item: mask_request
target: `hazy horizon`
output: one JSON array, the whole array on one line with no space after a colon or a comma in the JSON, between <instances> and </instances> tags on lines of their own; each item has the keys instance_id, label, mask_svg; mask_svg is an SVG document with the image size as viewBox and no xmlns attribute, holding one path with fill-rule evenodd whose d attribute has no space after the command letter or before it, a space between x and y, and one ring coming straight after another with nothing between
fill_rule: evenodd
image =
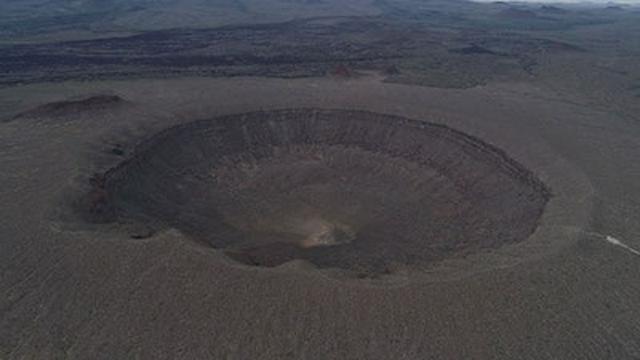
<instances>
[{"instance_id":1,"label":"hazy horizon","mask_svg":"<svg viewBox=\"0 0 640 360\"><path fill-rule=\"evenodd\" d=\"M552 4L569 4L576 5L574 4L595 5L640 5L640 0L618 0L614 1L606 0L512 0L514 1L506 0L501 1L512 3L529 3ZM500 1L502 0L472 0L471 1L488 3Z\"/></svg>"}]
</instances>

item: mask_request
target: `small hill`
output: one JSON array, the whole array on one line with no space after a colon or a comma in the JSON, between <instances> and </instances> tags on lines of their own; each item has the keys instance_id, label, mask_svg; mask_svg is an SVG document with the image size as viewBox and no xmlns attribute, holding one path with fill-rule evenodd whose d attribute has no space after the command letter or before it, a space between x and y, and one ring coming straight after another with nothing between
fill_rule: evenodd
<instances>
[{"instance_id":1,"label":"small hill","mask_svg":"<svg viewBox=\"0 0 640 360\"><path fill-rule=\"evenodd\" d=\"M126 100L116 95L97 95L78 100L68 100L48 103L23 112L13 117L11 120L15 120L23 118L50 117L68 116L84 112L103 110L120 106L126 103Z\"/></svg>"},{"instance_id":2,"label":"small hill","mask_svg":"<svg viewBox=\"0 0 640 360\"><path fill-rule=\"evenodd\" d=\"M540 11L546 14L555 15L559 15L568 13L569 11L565 9L555 6L548 5L544 5L540 7Z\"/></svg>"},{"instance_id":3,"label":"small hill","mask_svg":"<svg viewBox=\"0 0 640 360\"><path fill-rule=\"evenodd\" d=\"M472 44L470 45L465 47L459 48L457 48L449 50L450 53L455 53L465 55L499 55L496 52L476 44Z\"/></svg>"}]
</instances>

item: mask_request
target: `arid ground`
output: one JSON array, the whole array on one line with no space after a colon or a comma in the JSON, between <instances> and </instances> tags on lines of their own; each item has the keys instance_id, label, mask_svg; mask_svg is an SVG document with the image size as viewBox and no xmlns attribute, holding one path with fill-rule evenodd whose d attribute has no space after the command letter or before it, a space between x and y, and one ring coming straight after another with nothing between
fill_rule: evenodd
<instances>
[{"instance_id":1,"label":"arid ground","mask_svg":"<svg viewBox=\"0 0 640 360\"><path fill-rule=\"evenodd\" d=\"M164 2L109 9L75 10L49 16L12 4L13 18L0 18L0 262L0 359L640 359L640 62L640 13L634 8L451 3L396 2L277 2L271 9L250 0L216 4L227 15L205 16L210 7L194 0L177 9Z\"/></svg>"}]
</instances>

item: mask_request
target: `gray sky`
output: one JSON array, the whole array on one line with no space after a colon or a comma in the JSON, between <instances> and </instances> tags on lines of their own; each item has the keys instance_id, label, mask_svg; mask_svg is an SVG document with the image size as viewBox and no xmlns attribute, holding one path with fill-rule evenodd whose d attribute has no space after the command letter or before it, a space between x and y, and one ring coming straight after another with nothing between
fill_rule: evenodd
<instances>
[{"instance_id":1,"label":"gray sky","mask_svg":"<svg viewBox=\"0 0 640 360\"><path fill-rule=\"evenodd\" d=\"M617 0L613 1L609 0L590 0L586 1L582 0L519 0L514 2L520 2L543 3L588 3L601 5L602 4L625 4L640 5L640 0ZM492 2L497 0L475 0L473 1L486 2Z\"/></svg>"}]
</instances>

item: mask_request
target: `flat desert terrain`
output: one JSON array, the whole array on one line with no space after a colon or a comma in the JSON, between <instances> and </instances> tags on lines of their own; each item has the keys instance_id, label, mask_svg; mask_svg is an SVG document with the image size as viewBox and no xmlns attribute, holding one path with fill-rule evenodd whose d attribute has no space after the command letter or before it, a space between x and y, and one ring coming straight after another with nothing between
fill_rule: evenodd
<instances>
[{"instance_id":1,"label":"flat desert terrain","mask_svg":"<svg viewBox=\"0 0 640 360\"><path fill-rule=\"evenodd\" d=\"M163 21L173 10L164 5L151 16L141 9L118 8L110 20L72 32L61 19L48 37L34 24L28 32L6 18L0 58L0 359L640 359L640 142L640 79L637 11L628 8L601 10L547 7L505 8L505 4L450 3L450 18L427 7L414 19L409 1L383 1L374 6L362 1L336 13L334 4L325 3L322 16L312 17L295 1L259 22L247 14L261 12L249 1L242 12L227 3L228 24L193 15L194 27L186 29L183 16ZM133 29L133 15L149 20Z\"/></svg>"}]
</instances>

